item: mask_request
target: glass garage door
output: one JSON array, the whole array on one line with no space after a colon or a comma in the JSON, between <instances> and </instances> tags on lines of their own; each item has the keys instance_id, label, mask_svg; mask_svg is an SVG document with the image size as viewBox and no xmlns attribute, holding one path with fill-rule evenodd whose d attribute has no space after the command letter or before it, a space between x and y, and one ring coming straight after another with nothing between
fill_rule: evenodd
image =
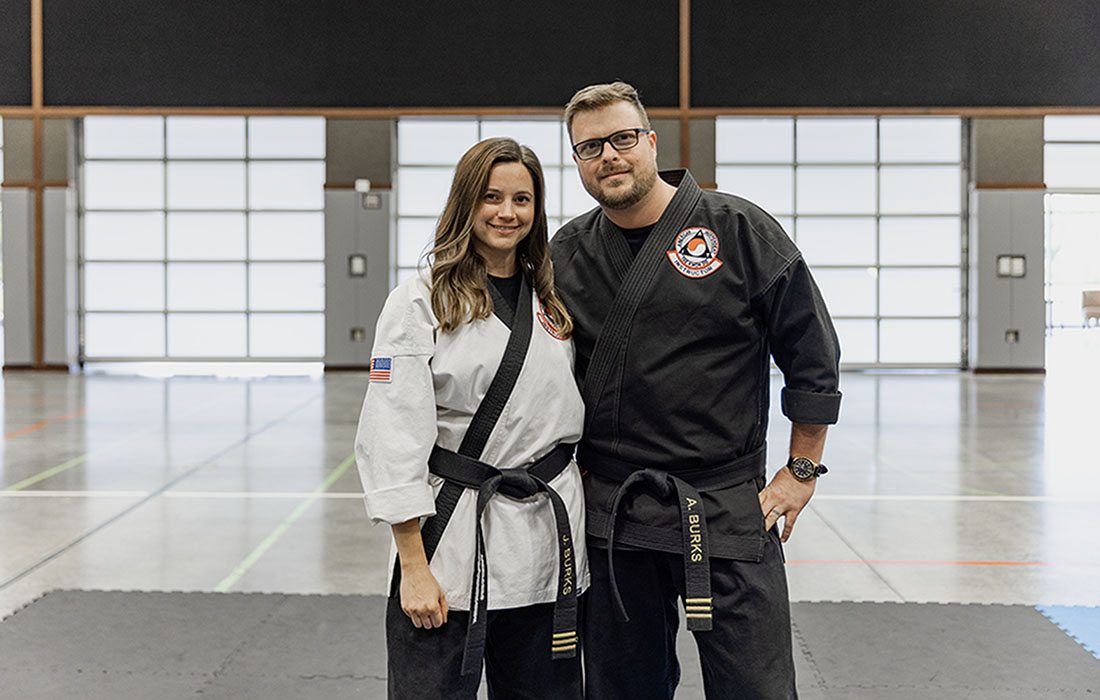
<instances>
[{"instance_id":1,"label":"glass garage door","mask_svg":"<svg viewBox=\"0 0 1100 700\"><path fill-rule=\"evenodd\" d=\"M325 128L323 118L243 117L103 117L85 118L80 142L81 310L82 359L100 361L159 360L318 360L324 354L324 178Z\"/></svg>"},{"instance_id":2,"label":"glass garage door","mask_svg":"<svg viewBox=\"0 0 1100 700\"><path fill-rule=\"evenodd\" d=\"M961 367L964 325L962 236L965 219L962 124L959 118L864 117L786 118L730 118L716 120L716 178L719 189L747 197L772 213L795 240L813 270L833 317L842 345L842 361L847 367Z\"/></svg>"}]
</instances>

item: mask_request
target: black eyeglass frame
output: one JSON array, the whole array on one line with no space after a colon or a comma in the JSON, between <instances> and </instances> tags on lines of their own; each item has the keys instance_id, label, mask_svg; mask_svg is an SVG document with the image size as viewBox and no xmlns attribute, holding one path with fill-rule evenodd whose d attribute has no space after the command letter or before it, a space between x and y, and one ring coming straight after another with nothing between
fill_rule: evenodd
<instances>
[{"instance_id":1,"label":"black eyeglass frame","mask_svg":"<svg viewBox=\"0 0 1100 700\"><path fill-rule=\"evenodd\" d=\"M572 150L578 159L583 160L592 160L601 156L603 152L605 144L610 144L613 149L618 152L628 151L637 146L640 140L642 134L653 133L652 129L638 127L617 131L605 137L589 139L582 141L572 145ZM611 140L616 137L633 131L635 139L631 145L620 148ZM598 144L600 149L588 158L581 156L579 148L590 144Z\"/></svg>"}]
</instances>

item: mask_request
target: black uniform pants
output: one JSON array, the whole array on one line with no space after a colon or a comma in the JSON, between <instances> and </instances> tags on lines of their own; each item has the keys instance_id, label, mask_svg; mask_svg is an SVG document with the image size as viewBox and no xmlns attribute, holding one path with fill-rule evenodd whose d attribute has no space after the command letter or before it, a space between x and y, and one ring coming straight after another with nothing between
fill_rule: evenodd
<instances>
[{"instance_id":1,"label":"black uniform pants","mask_svg":"<svg viewBox=\"0 0 1100 700\"><path fill-rule=\"evenodd\" d=\"M676 653L676 635L680 625L678 599L684 595L683 561L681 555L647 550L615 548L616 577L630 620L623 624L616 615L610 599L606 551L589 542L589 563L592 583L586 597L583 639L586 693L588 700L671 700L681 675ZM796 700L789 603L781 546L775 534L769 532L763 560L759 563L710 558L714 611L713 630L693 633L700 655L705 695L708 700Z\"/></svg>"},{"instance_id":2,"label":"black uniform pants","mask_svg":"<svg viewBox=\"0 0 1100 700\"><path fill-rule=\"evenodd\" d=\"M489 611L485 656L485 671L489 698L496 700L578 700L582 699L580 658L551 660L551 646L554 604L548 603L519 608ZM447 624L431 630L416 628L402 610L397 595L388 599L386 626L388 673L388 699L393 700L459 700L476 698L481 678L480 672L461 676L461 669L469 612L450 610Z\"/></svg>"}]
</instances>

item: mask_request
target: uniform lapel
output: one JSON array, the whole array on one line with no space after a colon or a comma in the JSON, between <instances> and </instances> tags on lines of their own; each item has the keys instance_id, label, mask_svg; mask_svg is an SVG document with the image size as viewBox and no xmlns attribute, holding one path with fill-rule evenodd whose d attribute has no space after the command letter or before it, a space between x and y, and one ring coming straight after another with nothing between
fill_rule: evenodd
<instances>
[{"instance_id":1,"label":"uniform lapel","mask_svg":"<svg viewBox=\"0 0 1100 700\"><path fill-rule=\"evenodd\" d=\"M512 329L515 312L493 283L488 280L488 288L493 304L493 314L510 329ZM522 302L522 297L517 301L517 305Z\"/></svg>"},{"instance_id":2,"label":"uniform lapel","mask_svg":"<svg viewBox=\"0 0 1100 700\"><path fill-rule=\"evenodd\" d=\"M617 228L609 220L601 211L598 221L598 233L603 245L604 254L610 262L618 281L621 285L634 261L634 256L625 238Z\"/></svg>"},{"instance_id":3,"label":"uniform lapel","mask_svg":"<svg viewBox=\"0 0 1100 700\"><path fill-rule=\"evenodd\" d=\"M688 171L683 170L665 174L665 180L678 186L675 194L651 232L632 264L628 263L618 292L597 338L586 374L582 391L586 409L586 428L590 425L613 369L621 362L621 356L637 308L652 285L660 266L665 260L664 252L673 246L676 234L683 229L701 197L701 191ZM612 264L618 269L614 245L609 241L607 245ZM629 248L624 239L620 241L628 258Z\"/></svg>"}]
</instances>

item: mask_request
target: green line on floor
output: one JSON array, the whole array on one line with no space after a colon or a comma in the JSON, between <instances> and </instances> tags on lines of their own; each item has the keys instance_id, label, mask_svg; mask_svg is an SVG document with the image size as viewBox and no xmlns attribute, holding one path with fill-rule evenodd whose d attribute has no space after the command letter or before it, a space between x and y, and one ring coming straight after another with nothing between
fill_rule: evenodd
<instances>
[{"instance_id":1,"label":"green line on floor","mask_svg":"<svg viewBox=\"0 0 1100 700\"><path fill-rule=\"evenodd\" d=\"M327 477L323 483L314 490L312 495L300 504L226 577L214 588L215 592L227 592L263 555L306 511L309 507L341 477L354 462L354 455L350 455Z\"/></svg>"},{"instance_id":2,"label":"green line on floor","mask_svg":"<svg viewBox=\"0 0 1100 700\"><path fill-rule=\"evenodd\" d=\"M84 462L89 455L85 454L69 460L35 475L4 488L7 491L19 491L65 471Z\"/></svg>"}]
</instances>

